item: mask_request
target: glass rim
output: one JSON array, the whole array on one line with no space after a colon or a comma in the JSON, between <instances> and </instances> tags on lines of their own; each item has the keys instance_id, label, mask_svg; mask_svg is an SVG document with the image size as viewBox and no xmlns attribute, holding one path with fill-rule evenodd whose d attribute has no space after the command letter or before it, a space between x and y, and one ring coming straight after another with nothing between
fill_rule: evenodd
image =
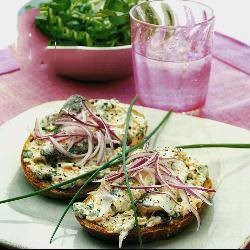
<instances>
[{"instance_id":1,"label":"glass rim","mask_svg":"<svg viewBox=\"0 0 250 250\"><path fill-rule=\"evenodd\" d=\"M191 0L185 0L185 2L189 2L194 3L198 5L203 6L207 8L211 11L211 17L208 19L204 21L195 23L191 25L162 25L152 24L138 19L133 15L133 11L139 6L145 3L146 2L159 2L168 1L166 0L151 0L149 1L145 1L138 4L132 7L129 12L131 19L146 26L150 26L156 28L174 29L181 28L190 28L198 26L212 22L215 18L214 11L211 7L206 4ZM177 1L182 1L180 0L179 0Z\"/></svg>"}]
</instances>

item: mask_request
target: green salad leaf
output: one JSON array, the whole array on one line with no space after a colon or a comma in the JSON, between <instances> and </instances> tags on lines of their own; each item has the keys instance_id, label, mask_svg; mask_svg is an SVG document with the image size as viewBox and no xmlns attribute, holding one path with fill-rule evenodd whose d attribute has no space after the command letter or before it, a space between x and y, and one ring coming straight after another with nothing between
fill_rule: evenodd
<instances>
[{"instance_id":1,"label":"green salad leaf","mask_svg":"<svg viewBox=\"0 0 250 250\"><path fill-rule=\"evenodd\" d=\"M36 27L50 39L49 45L54 45L56 41L56 45L71 45L86 46L105 47L126 45L130 44L130 25L129 10L140 1L138 0L50 0L39 5L39 13L36 17Z\"/></svg>"}]
</instances>

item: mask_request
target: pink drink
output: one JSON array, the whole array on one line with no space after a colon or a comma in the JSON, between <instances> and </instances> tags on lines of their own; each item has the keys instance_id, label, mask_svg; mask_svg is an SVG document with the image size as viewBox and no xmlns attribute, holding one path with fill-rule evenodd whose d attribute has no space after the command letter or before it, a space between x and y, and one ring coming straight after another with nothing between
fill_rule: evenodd
<instances>
[{"instance_id":1,"label":"pink drink","mask_svg":"<svg viewBox=\"0 0 250 250\"><path fill-rule=\"evenodd\" d=\"M131 20L134 75L136 90L141 102L146 106L164 109L167 110L171 109L177 112L192 112L200 110L205 104L208 88L209 79L211 68L211 50L213 35L214 18L213 11L207 6L197 2L192 1L170 0L156 0L152 1L143 2L132 8L130 12Z\"/></svg>"},{"instance_id":2,"label":"pink drink","mask_svg":"<svg viewBox=\"0 0 250 250\"><path fill-rule=\"evenodd\" d=\"M206 98L208 86L211 64L211 56L209 55L201 59L187 62L177 62L161 61L150 59L137 53L134 53L134 63L136 68L135 75L136 90L142 103L147 106L153 105L154 107L168 110L171 109L178 112L182 112L199 109L200 107L204 106Z\"/></svg>"}]
</instances>

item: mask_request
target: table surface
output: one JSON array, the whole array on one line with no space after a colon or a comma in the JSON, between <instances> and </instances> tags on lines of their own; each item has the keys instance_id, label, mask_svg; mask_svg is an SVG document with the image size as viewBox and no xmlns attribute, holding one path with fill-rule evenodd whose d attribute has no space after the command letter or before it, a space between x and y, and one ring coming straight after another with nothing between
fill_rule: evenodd
<instances>
[{"instance_id":1,"label":"table surface","mask_svg":"<svg viewBox=\"0 0 250 250\"><path fill-rule=\"evenodd\" d=\"M204 110L204 117L208 117L214 119L230 123L234 125L250 129L250 115L248 111L250 107L250 102L248 97L250 90L250 76L242 72L235 70L230 71L230 82L225 82L223 75L219 76L219 72L229 72L230 66L214 58L213 63L213 69L210 82L210 90L208 96L207 103ZM31 71L25 71L27 75L20 79L20 72L7 74L0 76L0 97L6 101L6 105L0 106L0 124L15 116L29 106L33 106L39 104L45 100L48 101L60 98L65 98L76 91L79 87L79 83L74 83L71 81L63 79L56 80L52 83L44 76L44 71L40 72L36 72L36 75L31 74ZM250 30L247 26L250 22L250 17L249 13L250 5L250 0L198 0L201 2L208 4L214 9L216 18L216 30L235 38L249 45L250 45ZM17 38L17 30L16 26L17 18L17 12L28 0L12 0L10 1L5 1L4 8L0 8L0 49L16 42ZM117 89L117 97L122 101L126 99L124 96L131 97L135 94L134 88L131 84L127 89L127 85L130 80L121 80L118 85L117 82L108 83L105 87L107 90L112 89ZM224 105L221 109L213 113L210 112L223 103L223 98L222 94L229 86L231 90L227 92L227 102L235 101L237 97L239 101L234 104L234 108L232 112L228 112L228 105ZM38 76L47 83L47 90L34 86L34 91L39 91L40 95L36 95L36 100L29 95L29 91ZM91 96L92 90L98 89L102 92L103 86L96 84L87 84L82 86L81 95L88 89ZM234 116L238 110L245 118L245 124L240 123ZM54 93L55 86L63 86L64 90L59 90L59 93ZM22 92L16 92L16 85L22 86ZM52 93L50 97L45 99L46 91L50 91ZM10 105L7 99L15 99L16 103ZM220 118L223 112L227 113L227 117ZM19 101L20 95L24 96L25 100ZM239 83L240 80L241 92L238 91ZM104 93L100 93L100 97L106 97ZM5 109L12 113L1 112ZM106 96L108 98L111 96Z\"/></svg>"}]
</instances>

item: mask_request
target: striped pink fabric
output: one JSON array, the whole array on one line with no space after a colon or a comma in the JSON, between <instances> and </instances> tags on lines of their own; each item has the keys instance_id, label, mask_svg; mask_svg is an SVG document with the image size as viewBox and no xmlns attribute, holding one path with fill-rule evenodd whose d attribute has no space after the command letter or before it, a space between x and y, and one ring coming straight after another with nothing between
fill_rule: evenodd
<instances>
[{"instance_id":1,"label":"striped pink fabric","mask_svg":"<svg viewBox=\"0 0 250 250\"><path fill-rule=\"evenodd\" d=\"M5 50L0 50L0 75L13 72L19 70L20 68L18 64L13 59L10 54L9 51Z\"/></svg>"}]
</instances>

